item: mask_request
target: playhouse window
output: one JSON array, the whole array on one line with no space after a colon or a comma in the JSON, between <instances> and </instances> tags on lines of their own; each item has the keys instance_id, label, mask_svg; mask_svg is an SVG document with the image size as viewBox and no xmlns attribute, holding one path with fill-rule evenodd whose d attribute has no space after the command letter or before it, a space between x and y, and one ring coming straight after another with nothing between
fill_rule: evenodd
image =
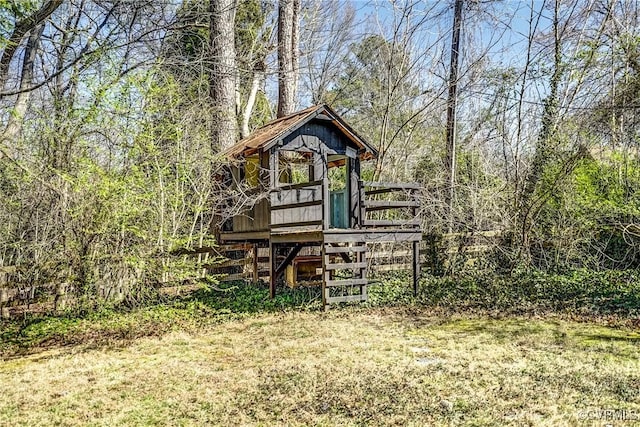
<instances>
[{"instance_id":1,"label":"playhouse window","mask_svg":"<svg viewBox=\"0 0 640 427\"><path fill-rule=\"evenodd\" d=\"M258 187L259 181L260 162L258 155L246 157L245 169L244 172L246 181L250 188Z\"/></svg>"},{"instance_id":2,"label":"playhouse window","mask_svg":"<svg viewBox=\"0 0 640 427\"><path fill-rule=\"evenodd\" d=\"M310 176L310 172L312 164L312 158L311 153L290 151L280 151L279 155L278 182L284 184L291 184L306 183L311 181Z\"/></svg>"},{"instance_id":3,"label":"playhouse window","mask_svg":"<svg viewBox=\"0 0 640 427\"><path fill-rule=\"evenodd\" d=\"M346 157L341 155L332 155L328 157L328 167L329 183L330 191L334 191L345 190L347 183L346 184L347 177L347 166Z\"/></svg>"}]
</instances>

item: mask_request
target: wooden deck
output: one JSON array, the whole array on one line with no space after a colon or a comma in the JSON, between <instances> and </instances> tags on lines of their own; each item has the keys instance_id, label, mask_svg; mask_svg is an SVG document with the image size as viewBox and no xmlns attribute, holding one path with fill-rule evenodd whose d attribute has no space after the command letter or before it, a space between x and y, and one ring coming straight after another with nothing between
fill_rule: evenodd
<instances>
[{"instance_id":1,"label":"wooden deck","mask_svg":"<svg viewBox=\"0 0 640 427\"><path fill-rule=\"evenodd\" d=\"M358 182L357 200L352 205L357 207L357 212L350 215L351 228L332 228L330 200L327 180L316 180L308 183L284 185L270 190L270 229L264 230L220 233L221 243L242 242L269 245L269 269L271 296L275 295L276 283L304 247L320 248L322 264L322 293L325 306L332 303L352 301L367 301L367 243L394 242L411 242L413 246L414 291L416 289L419 272L419 243L422 237L417 211L420 205L415 194L419 188L418 184Z\"/></svg>"}]
</instances>

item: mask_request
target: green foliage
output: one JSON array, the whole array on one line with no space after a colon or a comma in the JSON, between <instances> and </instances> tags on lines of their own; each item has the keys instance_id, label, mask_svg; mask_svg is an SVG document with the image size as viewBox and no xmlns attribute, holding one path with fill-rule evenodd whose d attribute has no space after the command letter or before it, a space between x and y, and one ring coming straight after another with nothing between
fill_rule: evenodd
<instances>
[{"instance_id":1,"label":"green foliage","mask_svg":"<svg viewBox=\"0 0 640 427\"><path fill-rule=\"evenodd\" d=\"M479 272L442 277L426 275L420 280L418 297L414 297L410 274L399 272L377 275L369 287L369 300L365 306L416 305L462 311L479 309L507 313L536 313L549 311L583 315L600 315L637 316L640 312L640 270L594 272L582 269L562 274L547 273L539 270L517 270L511 275L483 274ZM57 317L30 315L21 321L3 322L0 328L0 354L11 354L53 344L68 344L88 341L107 342L114 339L131 339L143 336L158 335L174 329L188 329L261 313L304 309L321 310L320 288L279 288L275 299L270 299L267 286L237 282L201 289L184 297L149 300L142 306L131 308L121 305L102 305L91 310L80 311L74 310Z\"/></svg>"},{"instance_id":2,"label":"green foliage","mask_svg":"<svg viewBox=\"0 0 640 427\"><path fill-rule=\"evenodd\" d=\"M510 275L501 274L473 272L441 277L426 275L420 280L418 296L414 298L410 274L387 274L379 277L375 284L369 286L369 305L422 305L447 308L456 311L462 311L478 309L511 313L561 312L595 316L614 314L627 317L633 317L640 314L640 270L609 270L597 272L584 269L580 269L561 274L549 273L538 270L519 270Z\"/></svg>"},{"instance_id":3,"label":"green foliage","mask_svg":"<svg viewBox=\"0 0 640 427\"><path fill-rule=\"evenodd\" d=\"M176 31L170 31L165 44L166 54L180 59L185 62L197 60L206 52L209 42L209 32L207 16L208 2L188 0L182 3L176 15L176 19L180 26L180 30Z\"/></svg>"},{"instance_id":4,"label":"green foliage","mask_svg":"<svg viewBox=\"0 0 640 427\"><path fill-rule=\"evenodd\" d=\"M278 288L274 299L270 299L268 287L253 283L239 282L233 282L218 286L209 290L203 290L195 293L192 298L214 309L232 313L242 313L246 314L262 312L277 311L294 308L298 309L305 308L318 309L320 305L320 290L316 287L301 287L294 289L284 286Z\"/></svg>"},{"instance_id":5,"label":"green foliage","mask_svg":"<svg viewBox=\"0 0 640 427\"><path fill-rule=\"evenodd\" d=\"M115 339L133 339L138 337L160 335L168 331L180 329L194 329L206 325L267 312L277 312L294 308L298 310L303 307L315 310L320 309L320 293L318 289L306 288L291 289L287 287L279 288L275 299L270 299L267 287L252 283L234 282L202 288L183 297L146 299L143 304L135 307L119 304L104 304L85 310L72 309L60 316L29 315L21 320L0 322L0 355L31 350L35 348L56 344L68 344L89 341L108 342Z\"/></svg>"},{"instance_id":6,"label":"green foliage","mask_svg":"<svg viewBox=\"0 0 640 427\"><path fill-rule=\"evenodd\" d=\"M640 216L640 168L636 159L626 158L619 154L613 154L611 159L598 161L592 158L583 160L574 172L577 208L579 212L585 215L594 217L594 214L599 213L594 219L607 219L613 223L616 218L627 217L636 218Z\"/></svg>"},{"instance_id":7,"label":"green foliage","mask_svg":"<svg viewBox=\"0 0 640 427\"><path fill-rule=\"evenodd\" d=\"M580 267L596 269L607 268L637 268L640 264L640 241L636 231L640 216L640 170L637 159L613 153L608 156L599 155L582 158L561 185L552 185L547 176L557 176L560 163L551 164L544 181L549 188L549 196L534 227L536 238L534 248L535 261L542 268L550 268L558 271Z\"/></svg>"},{"instance_id":8,"label":"green foliage","mask_svg":"<svg viewBox=\"0 0 640 427\"><path fill-rule=\"evenodd\" d=\"M0 195L9 202L0 205L0 252L3 256L2 263L20 266L21 280L27 283L67 283L73 311L80 312L108 304L107 299L123 300L129 306L144 305L146 301L156 301L158 284L190 282L202 276L204 259L173 255L174 249L214 245L209 233L214 201L215 180L211 179L214 167L208 136L209 122L197 94L199 82L186 87L164 70L154 68L133 75L115 85L96 80L83 89L94 96L89 107L60 105L60 116L54 116L38 134L26 136L44 147L40 159L44 172L36 177L2 159L0 180L7 183L0 188ZM95 143L93 134L110 128L111 147ZM138 118L135 127L118 115L127 115L137 108L144 109L146 114ZM117 114L104 114L105 109ZM214 284L215 278L205 277Z\"/></svg>"},{"instance_id":9,"label":"green foliage","mask_svg":"<svg viewBox=\"0 0 640 427\"><path fill-rule=\"evenodd\" d=\"M416 302L413 292L412 281L412 277L408 272L398 271L399 272L377 274L368 287L367 291L368 297L367 305L372 306L378 306L401 305L412 304Z\"/></svg>"},{"instance_id":10,"label":"green foliage","mask_svg":"<svg viewBox=\"0 0 640 427\"><path fill-rule=\"evenodd\" d=\"M539 270L529 271L518 271L511 275L481 274L439 278L426 278L421 282L420 301L432 305L461 308L478 308L511 312L544 310L563 311L594 315L615 313L627 316L636 316L640 311L640 274L638 270L611 270L596 272L583 269L560 274L548 273Z\"/></svg>"},{"instance_id":11,"label":"green foliage","mask_svg":"<svg viewBox=\"0 0 640 427\"><path fill-rule=\"evenodd\" d=\"M262 58L268 53L265 41L261 39L268 31L264 31L267 16L272 8L272 4L263 0L243 0L238 3L238 7L236 13L235 40L236 50L241 63Z\"/></svg>"}]
</instances>

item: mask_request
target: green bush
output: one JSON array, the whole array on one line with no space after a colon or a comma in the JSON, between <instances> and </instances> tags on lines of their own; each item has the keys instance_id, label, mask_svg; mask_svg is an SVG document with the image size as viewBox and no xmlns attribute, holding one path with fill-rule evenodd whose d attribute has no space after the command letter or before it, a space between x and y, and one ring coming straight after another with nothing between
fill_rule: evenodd
<instances>
[{"instance_id":1,"label":"green bush","mask_svg":"<svg viewBox=\"0 0 640 427\"><path fill-rule=\"evenodd\" d=\"M577 311L597 314L612 313L627 315L635 315L640 313L640 272L636 270L617 270L595 271L580 269L563 274L551 273L536 270L532 271L518 271L510 275L481 274L435 277L431 276L423 278L420 283L420 289L417 301L423 304L462 308L472 307L510 311L539 309L547 310Z\"/></svg>"},{"instance_id":2,"label":"green bush","mask_svg":"<svg viewBox=\"0 0 640 427\"><path fill-rule=\"evenodd\" d=\"M90 310L70 310L58 316L29 314L22 318L10 321L0 321L0 355L11 354L53 344L71 344L81 342L89 342L107 343L114 339L133 339L138 337L158 335L171 330L197 328L206 325L232 319L238 319L258 313L280 311L294 308L298 310L304 308L321 309L320 289L316 288L305 288L291 289L287 287L280 287L275 298L270 299L268 287L257 284L240 282L234 282L200 289L187 296L145 300L143 305L132 305L125 303L98 306Z\"/></svg>"},{"instance_id":3,"label":"green bush","mask_svg":"<svg viewBox=\"0 0 640 427\"><path fill-rule=\"evenodd\" d=\"M416 305L447 308L458 311L471 309L496 310L510 313L544 311L568 312L589 315L614 314L624 316L634 316L640 314L640 270L615 270L595 271L580 269L564 273L550 273L539 270L520 270L507 275L477 271L465 272L456 275L440 277L426 274L420 279L418 295L414 296L410 273L397 272L380 275L373 279L368 290L368 306L401 305Z\"/></svg>"}]
</instances>

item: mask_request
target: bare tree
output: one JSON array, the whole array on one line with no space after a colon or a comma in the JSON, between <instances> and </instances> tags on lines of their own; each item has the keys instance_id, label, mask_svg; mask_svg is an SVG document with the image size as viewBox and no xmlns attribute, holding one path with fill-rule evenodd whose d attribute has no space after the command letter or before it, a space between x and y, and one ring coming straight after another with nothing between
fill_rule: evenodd
<instances>
[{"instance_id":1,"label":"bare tree","mask_svg":"<svg viewBox=\"0 0 640 427\"><path fill-rule=\"evenodd\" d=\"M40 24L39 26L32 30L27 42L25 49L19 87L25 89L31 86L33 82L34 64L39 46L40 42L40 38L44 29L44 25ZM9 116L8 121L1 139L10 141L15 140L19 135L28 105L31 92L26 91L19 93L12 112Z\"/></svg>"},{"instance_id":2,"label":"bare tree","mask_svg":"<svg viewBox=\"0 0 640 427\"><path fill-rule=\"evenodd\" d=\"M450 60L449 89L447 107L447 127L446 138L448 181L448 190L446 195L446 199L449 210L450 219L449 224L449 232L452 232L453 206L455 195L456 157L456 112L459 56L460 46L460 35L462 24L462 18L463 0L456 0L455 2L451 44Z\"/></svg>"},{"instance_id":3,"label":"bare tree","mask_svg":"<svg viewBox=\"0 0 640 427\"><path fill-rule=\"evenodd\" d=\"M306 5L306 9L301 25L301 37L302 65L301 82L306 96L310 97L313 104L328 103L333 103L332 86L335 84L344 68L345 61L350 43L356 40L354 30L357 25L362 23L356 22L356 12L353 3L345 0L333 1L313 0Z\"/></svg>"},{"instance_id":4,"label":"bare tree","mask_svg":"<svg viewBox=\"0 0 640 427\"><path fill-rule=\"evenodd\" d=\"M293 113L296 109L296 101L299 67L299 24L300 0L280 0L278 12L278 104L277 114L278 118Z\"/></svg>"},{"instance_id":5,"label":"bare tree","mask_svg":"<svg viewBox=\"0 0 640 427\"><path fill-rule=\"evenodd\" d=\"M238 131L236 112L236 59L234 30L236 6L236 0L210 0L210 28L211 62L210 89L211 93L213 121L212 136L212 147L216 150L224 149L232 145L236 142Z\"/></svg>"},{"instance_id":6,"label":"bare tree","mask_svg":"<svg viewBox=\"0 0 640 427\"><path fill-rule=\"evenodd\" d=\"M236 50L238 70L237 101L238 109L241 113L241 123L240 132L242 138L247 137L251 130L252 120L259 123L265 116L265 110L269 110L270 119L270 108L265 108L265 98L263 89L268 70L267 63L267 58L276 46L272 41L276 27L272 4L259 0L244 0L238 4L238 12L236 18ZM255 116L254 111L257 106L259 110Z\"/></svg>"},{"instance_id":7,"label":"bare tree","mask_svg":"<svg viewBox=\"0 0 640 427\"><path fill-rule=\"evenodd\" d=\"M44 3L41 8L30 15L17 22L10 36L7 41L5 48L0 56L0 90L2 90L7 82L10 64L21 42L26 35L37 27L43 22L62 4L63 0L49 0Z\"/></svg>"}]
</instances>

